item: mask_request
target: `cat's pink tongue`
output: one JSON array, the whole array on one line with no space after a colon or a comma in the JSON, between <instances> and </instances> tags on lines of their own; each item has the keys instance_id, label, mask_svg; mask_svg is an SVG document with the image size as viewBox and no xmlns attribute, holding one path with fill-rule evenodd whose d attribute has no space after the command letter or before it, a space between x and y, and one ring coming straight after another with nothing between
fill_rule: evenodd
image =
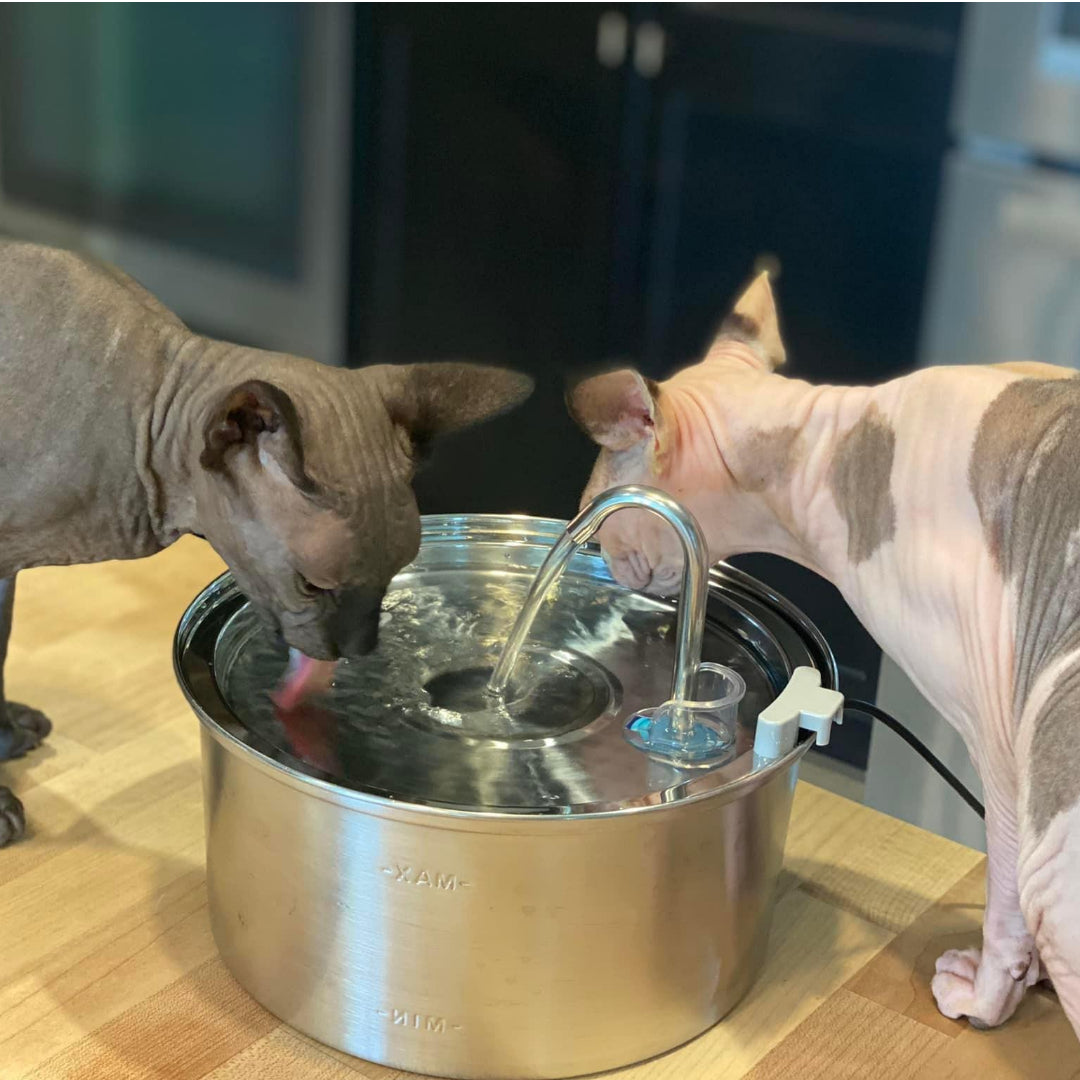
<instances>
[{"instance_id":1,"label":"cat's pink tongue","mask_svg":"<svg viewBox=\"0 0 1080 1080\"><path fill-rule=\"evenodd\" d=\"M279 710L289 712L312 697L329 690L335 673L337 662L312 659L295 649L290 649L288 666L281 685L272 697Z\"/></svg>"},{"instance_id":2,"label":"cat's pink tongue","mask_svg":"<svg viewBox=\"0 0 1080 1080\"><path fill-rule=\"evenodd\" d=\"M329 690L336 670L336 662L316 660L290 648L289 664L281 685L272 695L277 715L282 724L294 752L300 757L329 772L335 772L337 768L335 741L337 726L334 714L310 701Z\"/></svg>"}]
</instances>

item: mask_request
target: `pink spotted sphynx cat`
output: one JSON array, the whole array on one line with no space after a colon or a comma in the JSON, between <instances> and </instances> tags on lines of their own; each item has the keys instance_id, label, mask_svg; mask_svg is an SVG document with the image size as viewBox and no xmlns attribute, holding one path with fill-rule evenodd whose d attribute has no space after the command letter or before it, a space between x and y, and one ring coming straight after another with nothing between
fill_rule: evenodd
<instances>
[{"instance_id":1,"label":"pink spotted sphynx cat","mask_svg":"<svg viewBox=\"0 0 1080 1080\"><path fill-rule=\"evenodd\" d=\"M785 357L770 283L762 274L741 297L703 359L658 385L627 369L579 383L568 397L572 413L601 449L583 501L616 484L641 483L664 489L689 507L704 528L714 561L742 552L774 552L809 567L833 582L874 637L963 737L984 785L989 863L982 949L949 950L937 960L932 989L941 1012L985 1027L1010 1018L1029 986L1049 975L1074 1029L1080 1034L1080 382L1070 370L1034 363L932 368L870 388L817 386L776 374ZM680 582L681 553L673 530L644 512L627 511L611 517L599 534L612 573L625 586L673 593Z\"/></svg>"}]
</instances>

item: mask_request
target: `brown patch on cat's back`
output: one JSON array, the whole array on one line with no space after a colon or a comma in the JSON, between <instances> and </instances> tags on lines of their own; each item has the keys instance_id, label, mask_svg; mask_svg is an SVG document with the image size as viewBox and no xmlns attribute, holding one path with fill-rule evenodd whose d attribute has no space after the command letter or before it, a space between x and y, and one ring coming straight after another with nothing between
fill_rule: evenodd
<instances>
[{"instance_id":1,"label":"brown patch on cat's back","mask_svg":"<svg viewBox=\"0 0 1080 1080\"><path fill-rule=\"evenodd\" d=\"M796 425L772 429L756 429L740 440L738 477L740 487L745 491L758 492L777 486L783 482L789 472L800 430Z\"/></svg>"},{"instance_id":2,"label":"brown patch on cat's back","mask_svg":"<svg viewBox=\"0 0 1080 1080\"><path fill-rule=\"evenodd\" d=\"M1016 720L1022 715L1037 679L1050 665L1080 649L1080 382L1061 376L1050 378L1021 378L1008 383L985 410L976 432L967 476L990 555L1016 598L1013 706ZM1080 801L1080 667L1075 663L1058 680L1032 722L1028 813L1039 836L1055 815Z\"/></svg>"},{"instance_id":3,"label":"brown patch on cat's back","mask_svg":"<svg viewBox=\"0 0 1080 1080\"><path fill-rule=\"evenodd\" d=\"M837 447L829 474L829 485L840 513L848 527L848 558L856 565L868 559L885 543L894 538L896 526L896 512L891 490L891 477L895 452L895 434L891 426L875 404L871 404L863 416L841 439Z\"/></svg>"},{"instance_id":4,"label":"brown patch on cat's back","mask_svg":"<svg viewBox=\"0 0 1080 1080\"><path fill-rule=\"evenodd\" d=\"M1080 801L1080 771L1077 767L1080 755L1080 664L1076 664L1061 675L1034 720L1029 759L1029 789L1028 812L1036 836L1041 836L1057 814L1068 810Z\"/></svg>"},{"instance_id":5,"label":"brown patch on cat's back","mask_svg":"<svg viewBox=\"0 0 1080 1080\"><path fill-rule=\"evenodd\" d=\"M1060 552L1076 523L1055 512L1055 505L1074 503L1078 493L1077 464L1080 459L1080 385L1073 379L1021 379L1009 383L986 409L977 428L969 469L969 486L978 509L988 547L1004 577L1011 578L1019 560L1026 560L1035 540L1043 540L1048 518L1058 520L1059 532L1055 546Z\"/></svg>"}]
</instances>

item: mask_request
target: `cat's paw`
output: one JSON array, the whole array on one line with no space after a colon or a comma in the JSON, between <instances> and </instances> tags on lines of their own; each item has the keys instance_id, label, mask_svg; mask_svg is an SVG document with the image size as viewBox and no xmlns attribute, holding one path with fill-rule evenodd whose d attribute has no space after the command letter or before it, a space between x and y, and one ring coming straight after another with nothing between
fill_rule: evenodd
<instances>
[{"instance_id":1,"label":"cat's paw","mask_svg":"<svg viewBox=\"0 0 1080 1080\"><path fill-rule=\"evenodd\" d=\"M43 713L28 706L13 702L8 702L0 708L0 760L9 760L21 757L38 746L51 730L52 724Z\"/></svg>"},{"instance_id":2,"label":"cat's paw","mask_svg":"<svg viewBox=\"0 0 1080 1080\"><path fill-rule=\"evenodd\" d=\"M937 959L931 988L939 1009L945 1016L954 1019L966 1017L973 1026L979 1028L996 1027L1011 1017L1027 989L1037 981L1040 971L1038 955L1017 956L1010 964L996 957L986 961L980 949L948 950Z\"/></svg>"},{"instance_id":3,"label":"cat's paw","mask_svg":"<svg viewBox=\"0 0 1080 1080\"><path fill-rule=\"evenodd\" d=\"M0 787L0 848L21 838L25 830L25 818L22 805L9 788Z\"/></svg>"}]
</instances>

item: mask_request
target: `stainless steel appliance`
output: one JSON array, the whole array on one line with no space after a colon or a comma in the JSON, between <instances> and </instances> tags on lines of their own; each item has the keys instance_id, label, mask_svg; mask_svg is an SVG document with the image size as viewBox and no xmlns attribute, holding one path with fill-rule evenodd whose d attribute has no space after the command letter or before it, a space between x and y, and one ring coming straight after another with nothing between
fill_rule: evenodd
<instances>
[{"instance_id":1,"label":"stainless steel appliance","mask_svg":"<svg viewBox=\"0 0 1080 1080\"><path fill-rule=\"evenodd\" d=\"M420 554L390 586L377 655L339 668L328 711L310 714L299 739L275 713L268 695L285 664L284 650L256 619L227 574L202 593L185 613L176 640L176 672L203 725L208 887L214 936L229 968L258 1001L300 1030L348 1052L404 1069L460 1077L565 1077L608 1069L667 1051L715 1023L739 1001L761 968L799 759L814 739L804 733L762 758L758 730L772 727L777 701L797 669L815 668L826 687L836 687L836 668L825 642L799 612L751 578L722 565L709 573L702 656L736 671L746 690L727 753L701 767L682 767L632 744L626 729L642 709L670 698L677 649L674 604L617 587L595 546L582 547L568 561L549 602L538 611L517 669L526 673L504 708L466 704L482 691L538 569L564 531L564 523L533 518L469 515L424 518Z\"/></svg>"},{"instance_id":2,"label":"stainless steel appliance","mask_svg":"<svg viewBox=\"0 0 1080 1080\"><path fill-rule=\"evenodd\" d=\"M127 270L199 331L338 364L345 361L353 70L352 4L156 5L90 4L59 9L27 3L0 6L0 233L88 252Z\"/></svg>"}]
</instances>

